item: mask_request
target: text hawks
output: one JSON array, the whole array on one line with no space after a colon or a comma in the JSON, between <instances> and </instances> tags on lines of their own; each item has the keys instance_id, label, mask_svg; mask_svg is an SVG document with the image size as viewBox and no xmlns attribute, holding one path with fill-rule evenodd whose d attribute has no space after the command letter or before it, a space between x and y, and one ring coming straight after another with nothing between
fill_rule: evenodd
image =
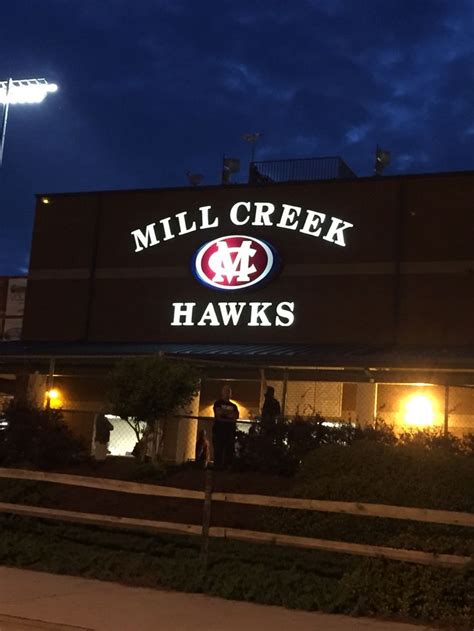
<instances>
[{"instance_id":1,"label":"text hawks","mask_svg":"<svg viewBox=\"0 0 474 631\"><path fill-rule=\"evenodd\" d=\"M273 326L288 327L294 324L294 302L280 302L276 304L269 302L228 302L208 303L204 308L193 302L175 302L173 306L172 326L200 327L207 326L215 327L228 326L269 327Z\"/></svg>"}]
</instances>

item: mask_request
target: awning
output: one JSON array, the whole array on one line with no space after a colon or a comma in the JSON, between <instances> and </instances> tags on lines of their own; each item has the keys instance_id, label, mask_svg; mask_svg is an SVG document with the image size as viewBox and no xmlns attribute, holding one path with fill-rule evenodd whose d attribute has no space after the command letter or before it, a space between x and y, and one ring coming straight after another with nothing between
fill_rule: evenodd
<instances>
[{"instance_id":1,"label":"awning","mask_svg":"<svg viewBox=\"0 0 474 631\"><path fill-rule=\"evenodd\" d=\"M401 369L460 370L474 373L474 347L453 348L433 347L381 347L338 345L272 344L190 344L71 342L36 342L15 341L11 342L0 342L0 363L23 359L74 358L100 359L158 354L195 360L250 364L254 366L351 368L366 369Z\"/></svg>"}]
</instances>

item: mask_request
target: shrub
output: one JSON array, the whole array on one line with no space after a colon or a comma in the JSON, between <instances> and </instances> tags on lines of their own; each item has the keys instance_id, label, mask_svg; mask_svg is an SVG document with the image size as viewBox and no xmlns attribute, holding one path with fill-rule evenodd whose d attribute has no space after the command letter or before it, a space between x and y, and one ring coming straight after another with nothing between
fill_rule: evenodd
<instances>
[{"instance_id":1,"label":"shrub","mask_svg":"<svg viewBox=\"0 0 474 631\"><path fill-rule=\"evenodd\" d=\"M474 512L474 458L457 450L444 447L442 442L435 441L429 449L418 436L418 440L393 445L381 444L375 441L362 439L347 447L336 444L322 446L305 456L301 467L295 478L292 492L294 496L324 500L371 503L434 509ZM474 554L474 535L469 528L344 514L269 508L260 508L256 529L293 535L426 551L470 556Z\"/></svg>"},{"instance_id":2,"label":"shrub","mask_svg":"<svg viewBox=\"0 0 474 631\"><path fill-rule=\"evenodd\" d=\"M340 591L339 595L340 601L335 610L340 612L366 616L377 615L387 617L399 616L405 619L422 620L439 623L469 630L474 622L474 573L471 567L461 570L419 566L412 564L395 563L388 561L371 559L360 562L357 569L343 578L339 585Z\"/></svg>"},{"instance_id":3,"label":"shrub","mask_svg":"<svg viewBox=\"0 0 474 631\"><path fill-rule=\"evenodd\" d=\"M465 435L464 436L462 440L462 448L463 452L467 455L474 456L474 433L469 433Z\"/></svg>"},{"instance_id":4,"label":"shrub","mask_svg":"<svg viewBox=\"0 0 474 631\"><path fill-rule=\"evenodd\" d=\"M460 438L437 429L409 430L397 435L392 426L387 424L381 419L376 419L373 424L362 427L348 422L341 422L336 425L326 421L323 417L316 415L312 417L299 417L279 419L269 433L258 421L248 433L238 432L236 468L242 470L261 471L287 475L294 475L308 455L322 447L329 445L350 446L359 443L371 443L386 446L402 446L418 449L418 458L424 459L423 451L435 451L472 457L474 453L474 434L468 434Z\"/></svg>"},{"instance_id":5,"label":"shrub","mask_svg":"<svg viewBox=\"0 0 474 631\"><path fill-rule=\"evenodd\" d=\"M248 433L239 432L237 437L238 447L238 456L236 460L236 468L248 470L269 472L286 475L293 475L298 469L304 458L313 451L325 445L334 445L347 446L359 440L365 440L379 442L383 444L392 444L397 440L392 428L380 420L365 429L345 421L336 425L329 423L320 415L310 417L301 417L297 416L292 419L279 419L270 431L258 423L252 427Z\"/></svg>"},{"instance_id":6,"label":"shrub","mask_svg":"<svg viewBox=\"0 0 474 631\"><path fill-rule=\"evenodd\" d=\"M140 463L135 466L133 474L134 479L138 480L161 481L165 479L167 472L167 468L165 464L161 459L155 460L157 461Z\"/></svg>"},{"instance_id":7,"label":"shrub","mask_svg":"<svg viewBox=\"0 0 474 631\"><path fill-rule=\"evenodd\" d=\"M430 429L415 429L407 430L401 433L398 438L398 443L404 445L414 445L428 449L441 449L456 453L463 453L464 449L464 440L457 437L450 433L446 434L440 429L428 428Z\"/></svg>"},{"instance_id":8,"label":"shrub","mask_svg":"<svg viewBox=\"0 0 474 631\"><path fill-rule=\"evenodd\" d=\"M365 440L356 440L349 449L336 445L328 445L314 451L306 456L296 480L295 493L301 496L332 500L368 502L474 512L474 459L455 450L438 447L428 449L425 444L415 441L391 445L382 444Z\"/></svg>"},{"instance_id":9,"label":"shrub","mask_svg":"<svg viewBox=\"0 0 474 631\"><path fill-rule=\"evenodd\" d=\"M450 625L449 628L470 629L474 622L474 572L472 568L460 570L354 557L318 551L250 544L233 541L211 540L208 570L204 571L199 560L200 538L115 531L109 529L78 525L45 522L16 517L0 517L0 564L67 574L73 574L135 585L204 593L222 597L283 606L291 608L404 619L418 622Z\"/></svg>"},{"instance_id":10,"label":"shrub","mask_svg":"<svg viewBox=\"0 0 474 631\"><path fill-rule=\"evenodd\" d=\"M397 436L392 425L387 424L383 419L377 417L372 424L368 424L363 427L358 426L358 431L355 433L354 440L366 440L389 445L395 444L398 440Z\"/></svg>"},{"instance_id":11,"label":"shrub","mask_svg":"<svg viewBox=\"0 0 474 631\"><path fill-rule=\"evenodd\" d=\"M244 470L279 473L279 474L290 475L294 473L296 464L290 452L287 439L288 428L286 421L279 421L275 426L274 430L271 436L263 431L260 425L252 426L248 433L242 432L237 432L237 456L235 460L234 467L239 470Z\"/></svg>"},{"instance_id":12,"label":"shrub","mask_svg":"<svg viewBox=\"0 0 474 631\"><path fill-rule=\"evenodd\" d=\"M74 436L64 422L62 414L60 410L38 408L30 404L12 401L6 408L4 417L8 424L5 430L0 433L0 464L8 466L28 465L43 468L52 468L66 466L78 461L85 452L84 446L80 440Z\"/></svg>"}]
</instances>

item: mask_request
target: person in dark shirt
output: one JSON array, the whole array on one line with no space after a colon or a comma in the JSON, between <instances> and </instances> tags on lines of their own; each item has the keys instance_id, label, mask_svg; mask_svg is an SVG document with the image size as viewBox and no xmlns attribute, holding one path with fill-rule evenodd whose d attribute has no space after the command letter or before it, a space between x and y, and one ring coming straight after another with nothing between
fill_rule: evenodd
<instances>
[{"instance_id":1,"label":"person in dark shirt","mask_svg":"<svg viewBox=\"0 0 474 631\"><path fill-rule=\"evenodd\" d=\"M239 413L237 405L230 400L232 394L231 389L227 384L222 389L221 398L216 401L213 406L215 419L213 427L214 468L228 468L232 463L234 454L236 427L236 422L239 417Z\"/></svg>"},{"instance_id":2,"label":"person in dark shirt","mask_svg":"<svg viewBox=\"0 0 474 631\"><path fill-rule=\"evenodd\" d=\"M261 419L263 432L268 435L272 435L274 432L277 420L281 413L280 405L278 401L274 396L274 388L268 385L265 395L265 397L262 409Z\"/></svg>"},{"instance_id":3,"label":"person in dark shirt","mask_svg":"<svg viewBox=\"0 0 474 631\"><path fill-rule=\"evenodd\" d=\"M110 433L114 428L103 412L101 412L96 416L95 435L95 459L98 461L105 461L107 454L107 448L110 438Z\"/></svg>"}]
</instances>

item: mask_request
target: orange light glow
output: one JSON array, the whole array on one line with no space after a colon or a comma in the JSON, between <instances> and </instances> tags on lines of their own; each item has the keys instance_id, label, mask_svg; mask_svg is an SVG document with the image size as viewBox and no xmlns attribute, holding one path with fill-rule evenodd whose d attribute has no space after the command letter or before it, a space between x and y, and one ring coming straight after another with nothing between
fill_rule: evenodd
<instances>
[{"instance_id":1,"label":"orange light glow","mask_svg":"<svg viewBox=\"0 0 474 631\"><path fill-rule=\"evenodd\" d=\"M47 390L45 394L46 400L46 406L53 408L58 408L62 406L61 394L59 390L55 389Z\"/></svg>"},{"instance_id":2,"label":"orange light glow","mask_svg":"<svg viewBox=\"0 0 474 631\"><path fill-rule=\"evenodd\" d=\"M434 416L433 403L431 399L425 395L417 394L412 396L405 402L404 417L405 423L412 426L425 427L433 426Z\"/></svg>"}]
</instances>

